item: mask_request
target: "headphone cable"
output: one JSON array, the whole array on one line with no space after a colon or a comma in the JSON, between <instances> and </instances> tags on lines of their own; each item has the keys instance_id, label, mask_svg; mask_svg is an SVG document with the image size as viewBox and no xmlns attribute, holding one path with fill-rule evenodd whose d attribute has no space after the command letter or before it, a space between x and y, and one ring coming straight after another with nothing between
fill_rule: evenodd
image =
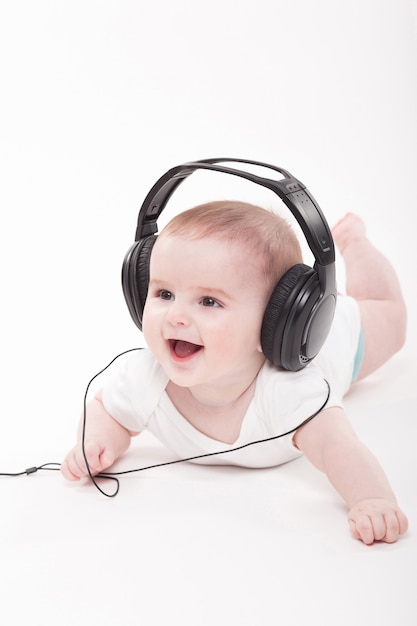
<instances>
[{"instance_id":1,"label":"headphone cable","mask_svg":"<svg viewBox=\"0 0 417 626\"><path fill-rule=\"evenodd\" d=\"M188 462L241 450L250 446L275 440L291 434L309 422L321 412L327 404L330 396L330 384L325 378L324 380L327 386L327 395L325 400L321 406L315 412L294 428L278 435L263 439L252 441L247 443L230 449L193 456L160 463L133 469L113 472L104 471L94 475L92 474L85 451L85 440L87 417L87 399L89 390L93 381L104 372L120 357L131 352L144 349L139 347L137 348L132 348L122 352L113 358L107 365L91 378L86 387L84 395L83 406L82 436L81 441L82 451L89 478L98 490L105 496L111 498L115 497L118 493L120 488L120 480L116 477L126 474L134 473L158 468L180 463ZM59 471L61 464L53 462L31 467L21 472L15 473L0 473L0 476L14 477L36 473L38 470L55 471ZM106 479L113 480L116 486L113 492L109 493L102 489L96 479Z\"/></svg>"}]
</instances>

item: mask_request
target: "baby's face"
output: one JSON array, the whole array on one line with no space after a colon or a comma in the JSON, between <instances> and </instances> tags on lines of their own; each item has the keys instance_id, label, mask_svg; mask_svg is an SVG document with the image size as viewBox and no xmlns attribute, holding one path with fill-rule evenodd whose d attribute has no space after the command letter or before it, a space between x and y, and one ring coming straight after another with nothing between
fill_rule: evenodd
<instances>
[{"instance_id":1,"label":"baby's face","mask_svg":"<svg viewBox=\"0 0 417 626\"><path fill-rule=\"evenodd\" d=\"M264 312L269 296L269 289L255 260L251 259L244 247L237 243L227 243L214 237L192 240L182 236L161 235L157 240L151 255L149 289L143 316L143 331L147 344L170 378L177 385L190 388L197 385L227 384L253 371L255 376L264 360L260 345L260 331Z\"/></svg>"}]
</instances>

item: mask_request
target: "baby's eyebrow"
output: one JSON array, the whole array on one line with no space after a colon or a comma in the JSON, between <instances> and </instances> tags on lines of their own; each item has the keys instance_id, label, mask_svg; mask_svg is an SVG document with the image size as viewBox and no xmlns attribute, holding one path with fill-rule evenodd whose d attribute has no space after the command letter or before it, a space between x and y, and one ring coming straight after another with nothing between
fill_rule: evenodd
<instances>
[{"instance_id":1,"label":"baby's eyebrow","mask_svg":"<svg viewBox=\"0 0 417 626\"><path fill-rule=\"evenodd\" d=\"M222 297L220 298L230 299L232 298L231 294L227 293L223 289L215 287L199 286L197 286L196 289L208 295L214 295Z\"/></svg>"}]
</instances>

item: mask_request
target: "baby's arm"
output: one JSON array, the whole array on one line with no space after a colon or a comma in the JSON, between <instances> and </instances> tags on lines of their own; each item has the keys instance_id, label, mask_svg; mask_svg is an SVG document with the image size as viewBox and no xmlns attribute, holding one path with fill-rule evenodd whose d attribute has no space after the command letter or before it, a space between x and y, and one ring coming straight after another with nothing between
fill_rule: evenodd
<instances>
[{"instance_id":1,"label":"baby's arm","mask_svg":"<svg viewBox=\"0 0 417 626\"><path fill-rule=\"evenodd\" d=\"M105 409L99 393L87 406L87 415L85 439L85 451L92 475L100 473L113 464L116 459L129 447L131 439L136 433L130 432L115 420ZM82 424L79 425L78 444L69 452L61 466L61 472L67 480L77 480L88 475L81 444Z\"/></svg>"},{"instance_id":2,"label":"baby's arm","mask_svg":"<svg viewBox=\"0 0 417 626\"><path fill-rule=\"evenodd\" d=\"M395 542L401 534L405 533L408 527L408 520L397 504L396 499L383 470L378 462L366 446L359 441L342 409L335 407L323 411L306 425L298 430L294 437L295 443L316 468L324 472L349 507L348 519L352 534L367 544L371 544L375 541Z\"/></svg>"}]
</instances>

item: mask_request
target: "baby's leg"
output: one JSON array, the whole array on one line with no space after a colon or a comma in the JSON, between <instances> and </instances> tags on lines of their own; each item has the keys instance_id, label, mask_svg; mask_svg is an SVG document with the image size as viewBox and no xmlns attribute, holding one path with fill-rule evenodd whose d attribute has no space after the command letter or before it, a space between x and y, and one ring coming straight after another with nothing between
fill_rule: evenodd
<instances>
[{"instance_id":1,"label":"baby's leg","mask_svg":"<svg viewBox=\"0 0 417 626\"><path fill-rule=\"evenodd\" d=\"M406 325L406 308L397 276L391 264L382 253L375 248L367 238L365 226L361 218L349 212L332 230L333 238L346 264L346 293L357 300L360 306L362 329L364 334L365 350L364 359L359 373L358 380L362 379L382 365L401 348L405 341Z\"/></svg>"}]
</instances>

